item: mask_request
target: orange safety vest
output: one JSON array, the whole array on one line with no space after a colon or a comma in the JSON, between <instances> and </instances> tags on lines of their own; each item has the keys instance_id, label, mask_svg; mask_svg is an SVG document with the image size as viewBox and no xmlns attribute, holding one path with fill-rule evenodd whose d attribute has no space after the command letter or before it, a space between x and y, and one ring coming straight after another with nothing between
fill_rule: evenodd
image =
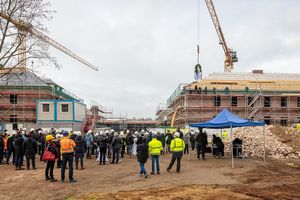
<instances>
[{"instance_id":1,"label":"orange safety vest","mask_svg":"<svg viewBox=\"0 0 300 200\"><path fill-rule=\"evenodd\" d=\"M4 140L4 150L7 150L7 142L8 138L5 137L3 140Z\"/></svg>"},{"instance_id":2,"label":"orange safety vest","mask_svg":"<svg viewBox=\"0 0 300 200\"><path fill-rule=\"evenodd\" d=\"M74 151L74 147L75 149L76 145L74 141L68 138L63 138L60 142L61 150L61 154L73 153Z\"/></svg>"}]
</instances>

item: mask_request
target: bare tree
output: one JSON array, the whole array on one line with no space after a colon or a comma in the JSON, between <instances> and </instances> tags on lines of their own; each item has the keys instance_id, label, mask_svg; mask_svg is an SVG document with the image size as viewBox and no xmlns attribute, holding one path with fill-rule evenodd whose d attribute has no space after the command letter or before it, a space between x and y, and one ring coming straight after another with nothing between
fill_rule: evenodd
<instances>
[{"instance_id":1,"label":"bare tree","mask_svg":"<svg viewBox=\"0 0 300 200\"><path fill-rule=\"evenodd\" d=\"M42 0L0 0L0 69L8 68L7 73L17 67L26 67L26 63L30 62L34 62L38 64L43 64L47 62L53 63L57 68L59 66L55 58L50 56L48 52L48 46L38 38L32 35L28 29L33 28L43 33L48 32L47 31L42 22L51 19L51 13L54 12L49 10L50 4L48 1ZM19 26L13 23L13 21L18 22ZM0 75L1 78L6 73Z\"/></svg>"}]
</instances>

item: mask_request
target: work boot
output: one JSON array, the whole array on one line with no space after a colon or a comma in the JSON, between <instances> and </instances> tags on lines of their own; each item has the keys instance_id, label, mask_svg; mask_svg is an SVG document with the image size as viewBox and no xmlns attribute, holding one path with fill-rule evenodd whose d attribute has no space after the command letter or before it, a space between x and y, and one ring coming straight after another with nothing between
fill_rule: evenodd
<instances>
[{"instance_id":1,"label":"work boot","mask_svg":"<svg viewBox=\"0 0 300 200\"><path fill-rule=\"evenodd\" d=\"M74 183L78 181L75 179L73 179L68 182L73 183Z\"/></svg>"}]
</instances>

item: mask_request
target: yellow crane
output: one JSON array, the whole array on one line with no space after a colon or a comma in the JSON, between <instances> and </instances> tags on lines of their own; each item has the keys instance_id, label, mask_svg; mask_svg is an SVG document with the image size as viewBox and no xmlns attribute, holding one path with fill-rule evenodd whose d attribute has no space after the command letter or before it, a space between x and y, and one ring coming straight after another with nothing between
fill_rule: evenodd
<instances>
[{"instance_id":1,"label":"yellow crane","mask_svg":"<svg viewBox=\"0 0 300 200\"><path fill-rule=\"evenodd\" d=\"M67 48L62 45L34 28L29 24L26 23L20 20L13 19L4 13L0 11L0 17L12 23L18 30L20 34L29 33L51 46L71 57L85 65L92 69L96 71L98 71L98 67L95 66L80 57ZM19 61L19 65L22 67L26 67L26 44L25 40L22 40L22 41L18 50L19 50L18 57Z\"/></svg>"},{"instance_id":2,"label":"yellow crane","mask_svg":"<svg viewBox=\"0 0 300 200\"><path fill-rule=\"evenodd\" d=\"M234 62L238 62L238 60L237 53L228 47L222 30L221 27L213 2L213 0L205 0L207 8L208 8L210 15L214 25L216 31L219 38L219 44L222 45L223 50L225 54L224 71L227 72L231 72L231 71L233 68Z\"/></svg>"}]
</instances>

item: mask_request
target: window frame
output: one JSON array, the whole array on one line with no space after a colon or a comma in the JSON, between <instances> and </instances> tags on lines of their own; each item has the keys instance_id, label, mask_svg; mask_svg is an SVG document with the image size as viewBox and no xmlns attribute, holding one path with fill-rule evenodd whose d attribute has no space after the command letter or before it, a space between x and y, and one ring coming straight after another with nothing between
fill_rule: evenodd
<instances>
[{"instance_id":1,"label":"window frame","mask_svg":"<svg viewBox=\"0 0 300 200\"><path fill-rule=\"evenodd\" d=\"M70 111L69 107L69 103L63 103L60 105L60 109L61 113L69 113ZM64 106L67 105L68 110L67 111L63 111L63 106Z\"/></svg>"},{"instance_id":2,"label":"window frame","mask_svg":"<svg viewBox=\"0 0 300 200\"><path fill-rule=\"evenodd\" d=\"M42 106L42 110L41 108L42 112L43 113L50 113L50 103L43 103L41 104ZM48 105L48 111L44 111L44 105Z\"/></svg>"}]
</instances>

